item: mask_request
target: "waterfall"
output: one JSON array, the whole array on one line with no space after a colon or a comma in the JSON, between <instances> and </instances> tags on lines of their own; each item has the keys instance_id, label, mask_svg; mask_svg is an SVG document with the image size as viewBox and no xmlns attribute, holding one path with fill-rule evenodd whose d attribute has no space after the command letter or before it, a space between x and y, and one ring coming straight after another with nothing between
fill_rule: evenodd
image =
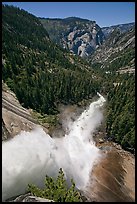
<instances>
[{"instance_id":1,"label":"waterfall","mask_svg":"<svg viewBox=\"0 0 137 204\"><path fill-rule=\"evenodd\" d=\"M89 179L89 174L91 173L93 165L97 162L101 155L100 150L96 147L92 137L93 133L100 124L103 118L103 115L101 109L105 101L104 97L98 93L100 98L96 101L91 103L89 107L81 114L77 120L72 123L68 133L66 133L65 137L59 138L52 138L46 133L45 133L41 127L37 127L30 132L23 131L12 139L3 142L2 145L2 199L3 201L14 196L25 193L27 189L27 185L31 183L38 185L39 187L43 187L44 183L44 179L46 175L54 177L58 175L59 168L63 168L67 182L72 178L73 178L76 184L77 188L83 190L88 183Z\"/></svg>"}]
</instances>

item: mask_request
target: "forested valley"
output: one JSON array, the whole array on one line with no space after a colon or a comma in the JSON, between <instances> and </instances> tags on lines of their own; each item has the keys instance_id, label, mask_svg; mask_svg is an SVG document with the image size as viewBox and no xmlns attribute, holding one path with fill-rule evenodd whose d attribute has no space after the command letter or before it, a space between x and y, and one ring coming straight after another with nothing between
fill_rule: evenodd
<instances>
[{"instance_id":1,"label":"forested valley","mask_svg":"<svg viewBox=\"0 0 137 204\"><path fill-rule=\"evenodd\" d=\"M116 72L126 65L130 65L134 57L134 47L129 48L127 52L123 52L120 60L115 60L115 63L110 63L109 67L105 64L103 69L101 69L101 63L92 63L92 58L89 60L84 59L71 53L67 50L62 48L51 40L49 35L38 18L21 9L12 6L2 5L2 79L16 95L21 104L26 108L30 108L42 114L47 114L54 115L58 113L57 107L58 103L69 104L76 104L84 99L92 99L98 91L107 98L106 113L106 134L108 139L113 140L122 145L122 147L134 153L135 145L135 75L132 73L122 73ZM111 73L106 74L107 70Z\"/></svg>"}]
</instances>

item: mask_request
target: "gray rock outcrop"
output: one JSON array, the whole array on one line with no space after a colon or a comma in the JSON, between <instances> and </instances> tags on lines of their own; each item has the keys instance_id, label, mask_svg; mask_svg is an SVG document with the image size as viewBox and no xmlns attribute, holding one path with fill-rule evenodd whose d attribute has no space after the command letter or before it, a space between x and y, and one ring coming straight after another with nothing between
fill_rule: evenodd
<instances>
[{"instance_id":1,"label":"gray rock outcrop","mask_svg":"<svg viewBox=\"0 0 137 204\"><path fill-rule=\"evenodd\" d=\"M39 126L39 124L37 120L35 119L34 118L31 113L31 110L22 107L22 106L19 102L16 96L3 81L2 83L2 141L9 139L15 136L24 130L25 131L30 131L36 127L37 126ZM48 132L47 128L43 127L43 131Z\"/></svg>"},{"instance_id":2,"label":"gray rock outcrop","mask_svg":"<svg viewBox=\"0 0 137 204\"><path fill-rule=\"evenodd\" d=\"M55 202L52 200L47 199L34 196L31 195L31 193L26 193L28 194L21 195L12 200L6 201L9 202Z\"/></svg>"},{"instance_id":3,"label":"gray rock outcrop","mask_svg":"<svg viewBox=\"0 0 137 204\"><path fill-rule=\"evenodd\" d=\"M69 50L73 53L82 57L87 57L93 53L96 48L102 44L105 38L103 33L101 29L96 23L95 21L88 20L75 17L68 17L70 18L60 19L40 19L44 27L45 27L49 34L50 38L58 44L59 44L64 48L68 49Z\"/></svg>"}]
</instances>

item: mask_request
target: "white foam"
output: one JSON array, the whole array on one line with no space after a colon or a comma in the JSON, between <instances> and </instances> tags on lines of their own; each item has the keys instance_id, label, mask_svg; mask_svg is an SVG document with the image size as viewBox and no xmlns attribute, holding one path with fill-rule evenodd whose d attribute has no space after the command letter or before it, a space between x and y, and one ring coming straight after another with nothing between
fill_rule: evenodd
<instances>
[{"instance_id":1,"label":"white foam","mask_svg":"<svg viewBox=\"0 0 137 204\"><path fill-rule=\"evenodd\" d=\"M100 124L103 118L103 115L100 108L106 100L101 96L96 102L91 103L88 109L84 111L81 115L72 125L70 132L61 138L52 138L44 132L42 128L37 128L30 132L23 131L18 135L12 139L8 141L3 142L2 147L2 199L3 201L9 198L20 194L25 193L28 183L33 183L41 187L43 186L43 182L46 174L50 176L56 177L60 168L63 168L67 180L73 178L76 184L79 189L84 189L88 183L90 173L95 162L97 162L100 157L100 150L96 147L92 137L92 134Z\"/></svg>"}]
</instances>

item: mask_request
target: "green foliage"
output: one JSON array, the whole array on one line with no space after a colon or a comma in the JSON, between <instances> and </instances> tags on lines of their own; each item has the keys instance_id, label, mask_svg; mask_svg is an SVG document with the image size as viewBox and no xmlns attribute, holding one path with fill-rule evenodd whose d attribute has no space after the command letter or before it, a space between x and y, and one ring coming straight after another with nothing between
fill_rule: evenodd
<instances>
[{"instance_id":1,"label":"green foliage","mask_svg":"<svg viewBox=\"0 0 137 204\"><path fill-rule=\"evenodd\" d=\"M32 193L35 196L45 198L52 200L56 202L82 202L81 196L79 192L76 190L75 189L75 184L73 180L71 180L72 186L68 189L66 181L64 178L64 174L62 168L60 168L59 173L57 179L53 179L53 178L46 175L45 182L45 187L44 189L40 189L34 185L33 184L29 184L28 187L28 191Z\"/></svg>"},{"instance_id":2,"label":"green foliage","mask_svg":"<svg viewBox=\"0 0 137 204\"><path fill-rule=\"evenodd\" d=\"M44 125L46 123L52 126L53 125L54 126L58 124L58 119L57 115L52 115L42 114L42 115L39 113L35 111L32 111L32 116L37 119L40 124Z\"/></svg>"},{"instance_id":3,"label":"green foliage","mask_svg":"<svg viewBox=\"0 0 137 204\"><path fill-rule=\"evenodd\" d=\"M131 151L134 152L135 146L135 80L134 75L123 75L123 80L120 81L122 82L109 91L108 98L108 103L107 124L107 133L108 137L110 137L115 141L122 145L122 147Z\"/></svg>"},{"instance_id":4,"label":"green foliage","mask_svg":"<svg viewBox=\"0 0 137 204\"><path fill-rule=\"evenodd\" d=\"M115 71L119 70L119 68L125 67L129 65L130 65L130 63L135 57L135 52L134 50L129 48L129 49L126 50L126 52L120 53L120 51L117 55L117 58L111 62L107 68L107 70Z\"/></svg>"}]
</instances>

